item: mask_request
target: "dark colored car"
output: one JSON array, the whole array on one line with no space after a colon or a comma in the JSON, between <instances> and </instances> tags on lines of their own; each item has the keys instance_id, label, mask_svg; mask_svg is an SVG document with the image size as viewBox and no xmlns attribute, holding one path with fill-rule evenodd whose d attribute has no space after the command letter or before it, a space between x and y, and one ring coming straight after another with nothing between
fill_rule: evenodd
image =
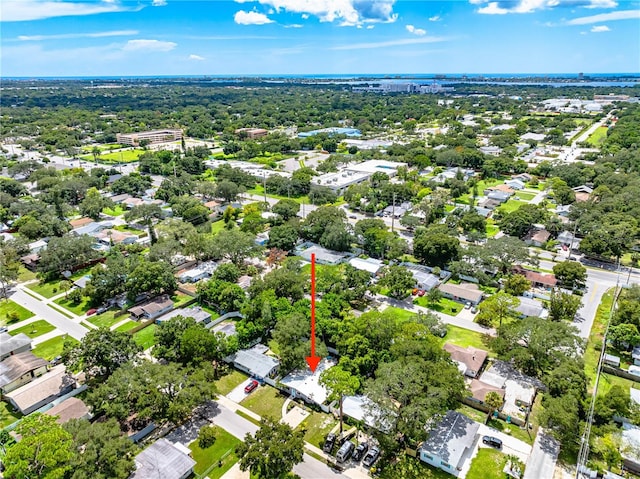
<instances>
[{"instance_id":1,"label":"dark colored car","mask_svg":"<svg viewBox=\"0 0 640 479\"><path fill-rule=\"evenodd\" d=\"M360 461L366 453L368 450L368 444L365 442L361 442L356 448L352 456L353 460L356 461Z\"/></svg>"},{"instance_id":2,"label":"dark colored car","mask_svg":"<svg viewBox=\"0 0 640 479\"><path fill-rule=\"evenodd\" d=\"M323 445L323 451L330 454L336 442L336 435L333 433L329 433L326 438Z\"/></svg>"},{"instance_id":3,"label":"dark colored car","mask_svg":"<svg viewBox=\"0 0 640 479\"><path fill-rule=\"evenodd\" d=\"M87 314L87 316L94 314L98 311L97 310L96 308L92 308L88 310L86 314Z\"/></svg>"},{"instance_id":4,"label":"dark colored car","mask_svg":"<svg viewBox=\"0 0 640 479\"><path fill-rule=\"evenodd\" d=\"M376 461L379 458L380 454L380 450L376 447L374 446L369 449L362 462L363 465L367 467L371 467Z\"/></svg>"},{"instance_id":5,"label":"dark colored car","mask_svg":"<svg viewBox=\"0 0 640 479\"><path fill-rule=\"evenodd\" d=\"M499 439L495 437L491 436L483 436L482 440L484 444L500 449L502 446L502 441Z\"/></svg>"},{"instance_id":6,"label":"dark colored car","mask_svg":"<svg viewBox=\"0 0 640 479\"><path fill-rule=\"evenodd\" d=\"M245 393L249 393L251 392L258 387L259 384L257 380L252 380L246 387L245 385L244 391Z\"/></svg>"}]
</instances>

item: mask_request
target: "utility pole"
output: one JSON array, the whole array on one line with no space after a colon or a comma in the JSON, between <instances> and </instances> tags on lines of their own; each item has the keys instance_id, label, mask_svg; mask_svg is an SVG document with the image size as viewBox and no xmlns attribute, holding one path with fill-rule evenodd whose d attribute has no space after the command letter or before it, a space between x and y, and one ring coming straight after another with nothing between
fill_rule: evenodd
<instances>
[{"instance_id":1,"label":"utility pole","mask_svg":"<svg viewBox=\"0 0 640 479\"><path fill-rule=\"evenodd\" d=\"M266 173L263 173L263 185L264 199L265 207L268 207L267 197L266 182Z\"/></svg>"},{"instance_id":2,"label":"utility pole","mask_svg":"<svg viewBox=\"0 0 640 479\"><path fill-rule=\"evenodd\" d=\"M394 191L393 195L392 208L392 221L391 230L392 234L394 232L395 216L395 208L396 194Z\"/></svg>"}]
</instances>

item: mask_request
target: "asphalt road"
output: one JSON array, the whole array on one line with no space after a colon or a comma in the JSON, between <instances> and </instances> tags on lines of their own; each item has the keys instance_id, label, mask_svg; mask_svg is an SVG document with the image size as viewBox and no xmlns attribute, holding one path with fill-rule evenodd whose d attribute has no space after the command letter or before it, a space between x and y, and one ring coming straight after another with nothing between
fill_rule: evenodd
<instances>
[{"instance_id":1,"label":"asphalt road","mask_svg":"<svg viewBox=\"0 0 640 479\"><path fill-rule=\"evenodd\" d=\"M45 303L33 297L26 293L19 287L15 287L9 294L10 299L31 311L37 316L44 319L59 330L75 339L80 340L84 337L88 330L77 322L65 316L49 306Z\"/></svg>"},{"instance_id":2,"label":"asphalt road","mask_svg":"<svg viewBox=\"0 0 640 479\"><path fill-rule=\"evenodd\" d=\"M554 476L555 466L559 451L559 443L540 429L533 446L531 454L526 462L526 466L525 470L524 479L552 479Z\"/></svg>"}]
</instances>

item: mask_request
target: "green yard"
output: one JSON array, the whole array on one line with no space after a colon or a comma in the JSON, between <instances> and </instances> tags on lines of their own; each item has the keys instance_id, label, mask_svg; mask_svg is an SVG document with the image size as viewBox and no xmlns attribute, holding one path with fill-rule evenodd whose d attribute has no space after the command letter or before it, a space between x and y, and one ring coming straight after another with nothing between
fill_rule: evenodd
<instances>
[{"instance_id":1,"label":"green yard","mask_svg":"<svg viewBox=\"0 0 640 479\"><path fill-rule=\"evenodd\" d=\"M71 312L76 315L81 316L85 314L91 308L90 303L90 298L84 296L83 299L80 303L76 303L64 297L54 300L55 303Z\"/></svg>"},{"instance_id":2,"label":"green yard","mask_svg":"<svg viewBox=\"0 0 640 479\"><path fill-rule=\"evenodd\" d=\"M16 421L23 416L18 412L14 412L12 406L5 402L0 402L0 430L12 424Z\"/></svg>"},{"instance_id":3,"label":"green yard","mask_svg":"<svg viewBox=\"0 0 640 479\"><path fill-rule=\"evenodd\" d=\"M40 336L54 330L55 327L44 320L38 320L21 327L13 330L8 333L14 336L18 334L23 333L32 338Z\"/></svg>"},{"instance_id":4,"label":"green yard","mask_svg":"<svg viewBox=\"0 0 640 479\"><path fill-rule=\"evenodd\" d=\"M517 200L517 199L513 197L498 207L498 210L503 213L510 213L519 209L522 204L525 204L522 202Z\"/></svg>"},{"instance_id":5,"label":"green yard","mask_svg":"<svg viewBox=\"0 0 640 479\"><path fill-rule=\"evenodd\" d=\"M487 224L486 227L486 234L488 238L492 238L496 236L496 235L500 230L498 226Z\"/></svg>"},{"instance_id":6,"label":"green yard","mask_svg":"<svg viewBox=\"0 0 640 479\"><path fill-rule=\"evenodd\" d=\"M138 325L138 323L134 321L131 320L127 320L127 321L116 328L117 331L122 331L126 332L132 329Z\"/></svg>"},{"instance_id":7,"label":"green yard","mask_svg":"<svg viewBox=\"0 0 640 479\"><path fill-rule=\"evenodd\" d=\"M179 292L172 296L171 295L171 299L174 303L174 307L176 307L177 308L194 299L194 297L180 292Z\"/></svg>"},{"instance_id":8,"label":"green yard","mask_svg":"<svg viewBox=\"0 0 640 479\"><path fill-rule=\"evenodd\" d=\"M463 308L462 304L446 298L441 298L438 303L432 305L431 302L430 304L426 296L418 297L413 300L415 304L432 309L439 312L453 316L457 315Z\"/></svg>"},{"instance_id":9,"label":"green yard","mask_svg":"<svg viewBox=\"0 0 640 479\"><path fill-rule=\"evenodd\" d=\"M120 216L124 214L126 210L121 206L119 205L115 205L114 208L103 208L102 212L107 215L117 217L115 216Z\"/></svg>"},{"instance_id":10,"label":"green yard","mask_svg":"<svg viewBox=\"0 0 640 479\"><path fill-rule=\"evenodd\" d=\"M214 382L219 395L225 395L229 393L249 377L245 374L236 370L231 370L230 372Z\"/></svg>"},{"instance_id":11,"label":"green yard","mask_svg":"<svg viewBox=\"0 0 640 479\"><path fill-rule=\"evenodd\" d=\"M189 445L191 450L193 459L197 462L194 468L195 473L201 476L205 475L211 479L218 479L239 460L235 452L236 447L242 442L223 429L217 426L210 426L206 425L203 427L213 427L216 432L216 440L213 445L205 449L200 449L198 439Z\"/></svg>"},{"instance_id":12,"label":"green yard","mask_svg":"<svg viewBox=\"0 0 640 479\"><path fill-rule=\"evenodd\" d=\"M507 455L495 449L484 448L480 448L476 456L472 461L469 471L466 476L467 479L504 479L505 475L503 469L507 460Z\"/></svg>"},{"instance_id":13,"label":"green yard","mask_svg":"<svg viewBox=\"0 0 640 479\"><path fill-rule=\"evenodd\" d=\"M216 221L211 224L211 233L215 235L216 234L224 229L225 224L223 220L218 220L220 221Z\"/></svg>"},{"instance_id":14,"label":"green yard","mask_svg":"<svg viewBox=\"0 0 640 479\"><path fill-rule=\"evenodd\" d=\"M32 351L34 355L50 361L56 357L61 355L65 341L66 340L73 344L77 344L78 341L65 335L54 337L37 345Z\"/></svg>"},{"instance_id":15,"label":"green yard","mask_svg":"<svg viewBox=\"0 0 640 479\"><path fill-rule=\"evenodd\" d=\"M384 313L390 313L399 321L405 321L411 318L418 313L410 311L400 308L394 307L389 307L384 310Z\"/></svg>"},{"instance_id":16,"label":"green yard","mask_svg":"<svg viewBox=\"0 0 640 479\"><path fill-rule=\"evenodd\" d=\"M32 312L11 300L7 299L0 301L0 325L11 324L19 322L34 316Z\"/></svg>"},{"instance_id":17,"label":"green yard","mask_svg":"<svg viewBox=\"0 0 640 479\"><path fill-rule=\"evenodd\" d=\"M121 315L116 317L116 310L110 310L100 315L93 315L88 317L87 321L98 327L105 327L109 328L120 321L126 318L126 315Z\"/></svg>"},{"instance_id":18,"label":"green yard","mask_svg":"<svg viewBox=\"0 0 640 479\"><path fill-rule=\"evenodd\" d=\"M533 199L536 195L535 194L522 191L516 191L515 194L518 197L522 200L529 201Z\"/></svg>"},{"instance_id":19,"label":"green yard","mask_svg":"<svg viewBox=\"0 0 640 479\"><path fill-rule=\"evenodd\" d=\"M440 469L431 466L423 462L418 459L402 453L396 462L390 462L385 465L379 462L370 469L377 470L378 466L382 468L379 473L380 479L396 479L404 477L418 477L422 479L451 479L453 476Z\"/></svg>"},{"instance_id":20,"label":"green yard","mask_svg":"<svg viewBox=\"0 0 640 479\"><path fill-rule=\"evenodd\" d=\"M37 293L46 298L50 298L60 293L59 286L60 281L51 281L53 282L40 283L40 282L27 285L27 288Z\"/></svg>"},{"instance_id":21,"label":"green yard","mask_svg":"<svg viewBox=\"0 0 640 479\"><path fill-rule=\"evenodd\" d=\"M303 422L298 428L305 428L305 433L304 437L305 441L317 447L322 447L325 437L338 422L330 415L313 411Z\"/></svg>"},{"instance_id":22,"label":"green yard","mask_svg":"<svg viewBox=\"0 0 640 479\"><path fill-rule=\"evenodd\" d=\"M107 153L102 153L99 157L97 161L100 163L107 163L112 164L127 163L137 161L139 156L145 152L141 149L128 149L122 151ZM82 155L80 158L87 161L95 162L93 155Z\"/></svg>"},{"instance_id":23,"label":"green yard","mask_svg":"<svg viewBox=\"0 0 640 479\"><path fill-rule=\"evenodd\" d=\"M155 344L155 332L158 326L154 323L133 334L133 340L145 350L149 348Z\"/></svg>"},{"instance_id":24,"label":"green yard","mask_svg":"<svg viewBox=\"0 0 640 479\"><path fill-rule=\"evenodd\" d=\"M603 143L607 136L608 127L603 126L599 127L588 137L587 142L591 145L598 147Z\"/></svg>"},{"instance_id":25,"label":"green yard","mask_svg":"<svg viewBox=\"0 0 640 479\"><path fill-rule=\"evenodd\" d=\"M272 387L267 385L263 385L248 395L240 404L260 416L265 417L269 416L275 419L280 419L282 416L282 407L285 401L285 398L279 391Z\"/></svg>"},{"instance_id":26,"label":"green yard","mask_svg":"<svg viewBox=\"0 0 640 479\"><path fill-rule=\"evenodd\" d=\"M256 187L247 191L247 193L255 195L264 196L264 189L262 185L256 185ZM299 203L310 204L309 196L305 195L300 197L291 197L291 199ZM267 197L277 199L288 199L287 195L280 195L270 194L267 189Z\"/></svg>"},{"instance_id":27,"label":"green yard","mask_svg":"<svg viewBox=\"0 0 640 479\"><path fill-rule=\"evenodd\" d=\"M18 278L18 282L23 282L30 281L36 279L36 273L33 272L29 270L25 267L21 265L19 268Z\"/></svg>"},{"instance_id":28,"label":"green yard","mask_svg":"<svg viewBox=\"0 0 640 479\"><path fill-rule=\"evenodd\" d=\"M444 344L448 342L462 347L466 347L470 346L479 349L490 351L490 350L486 343L489 337L474 331L472 331L451 325L447 325L447 335L439 340Z\"/></svg>"}]
</instances>

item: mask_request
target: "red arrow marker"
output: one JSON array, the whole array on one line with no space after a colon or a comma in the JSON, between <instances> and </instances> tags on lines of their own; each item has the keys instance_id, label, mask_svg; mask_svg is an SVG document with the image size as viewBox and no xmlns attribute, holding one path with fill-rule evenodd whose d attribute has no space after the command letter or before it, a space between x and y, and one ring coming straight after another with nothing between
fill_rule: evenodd
<instances>
[{"instance_id":1,"label":"red arrow marker","mask_svg":"<svg viewBox=\"0 0 640 479\"><path fill-rule=\"evenodd\" d=\"M316 356L315 351L315 253L312 253L311 258L311 355L305 358L307 363L311 369L312 373L314 373L321 359L320 357Z\"/></svg>"}]
</instances>

